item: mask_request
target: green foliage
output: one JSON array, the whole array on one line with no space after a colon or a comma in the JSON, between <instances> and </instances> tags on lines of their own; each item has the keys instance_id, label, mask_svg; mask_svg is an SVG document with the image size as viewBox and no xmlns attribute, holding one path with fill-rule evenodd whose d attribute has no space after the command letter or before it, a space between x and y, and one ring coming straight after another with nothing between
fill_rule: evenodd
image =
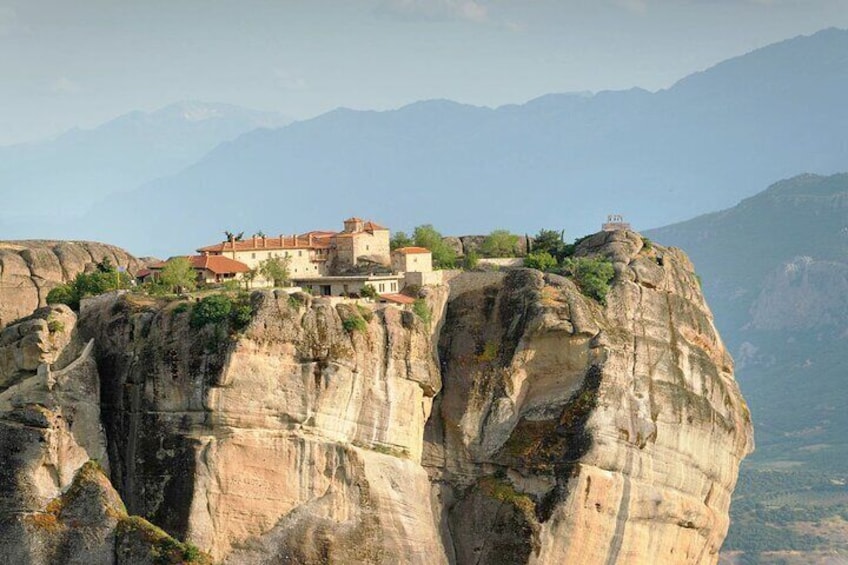
<instances>
[{"instance_id":1,"label":"green foliage","mask_svg":"<svg viewBox=\"0 0 848 565\"><path fill-rule=\"evenodd\" d=\"M432 254L434 267L438 269L447 269L454 268L456 264L456 254L453 248L444 241L442 235L431 225L427 224L416 227L414 233L414 242L416 246L423 247L429 249Z\"/></svg>"},{"instance_id":2,"label":"green foliage","mask_svg":"<svg viewBox=\"0 0 848 565\"><path fill-rule=\"evenodd\" d=\"M364 332L367 328L367 323L365 319L360 316L352 315L342 320L342 324L344 328L347 332L352 333L356 331Z\"/></svg>"},{"instance_id":3,"label":"green foliage","mask_svg":"<svg viewBox=\"0 0 848 565\"><path fill-rule=\"evenodd\" d=\"M53 334L59 332L63 332L65 328L64 324L60 320L54 319L48 319L47 326L49 333Z\"/></svg>"},{"instance_id":4,"label":"green foliage","mask_svg":"<svg viewBox=\"0 0 848 565\"><path fill-rule=\"evenodd\" d=\"M536 269L546 272L555 269L557 266L557 259L547 251L534 251L525 257L524 262L525 267Z\"/></svg>"},{"instance_id":5,"label":"green foliage","mask_svg":"<svg viewBox=\"0 0 848 565\"><path fill-rule=\"evenodd\" d=\"M191 304L187 302L181 302L174 308L173 313L176 314L180 314L188 311L191 310Z\"/></svg>"},{"instance_id":6,"label":"green foliage","mask_svg":"<svg viewBox=\"0 0 848 565\"><path fill-rule=\"evenodd\" d=\"M71 283L59 286L53 289L48 293L47 300L48 304L65 304L78 311L81 299L90 296L94 296L119 289L129 288L130 278L128 274L116 271L106 257L102 262L97 264L97 269L91 273L79 273Z\"/></svg>"},{"instance_id":7,"label":"green foliage","mask_svg":"<svg viewBox=\"0 0 848 565\"><path fill-rule=\"evenodd\" d=\"M558 261L562 260L566 255L567 246L563 238L564 236L563 232L545 229L541 229L538 234L534 237L532 248L532 253L546 252Z\"/></svg>"},{"instance_id":8,"label":"green foliage","mask_svg":"<svg viewBox=\"0 0 848 565\"><path fill-rule=\"evenodd\" d=\"M368 307L361 304L357 304L357 309L359 313L365 320L370 322L373 318L374 314L372 310Z\"/></svg>"},{"instance_id":9,"label":"green foliage","mask_svg":"<svg viewBox=\"0 0 848 565\"><path fill-rule=\"evenodd\" d=\"M198 329L210 324L226 327L236 331L244 329L252 321L253 312L250 302L249 296L245 293L234 298L225 294L216 294L204 297L192 309L190 324L192 328Z\"/></svg>"},{"instance_id":10,"label":"green foliage","mask_svg":"<svg viewBox=\"0 0 848 565\"><path fill-rule=\"evenodd\" d=\"M375 287L371 285L365 284L362 288L360 292L360 296L364 298L377 299L379 295Z\"/></svg>"},{"instance_id":11,"label":"green foliage","mask_svg":"<svg viewBox=\"0 0 848 565\"><path fill-rule=\"evenodd\" d=\"M431 322L432 315L431 311L426 302L423 298L417 298L413 304L412 310L419 318L427 324Z\"/></svg>"},{"instance_id":12,"label":"green foliage","mask_svg":"<svg viewBox=\"0 0 848 565\"><path fill-rule=\"evenodd\" d=\"M614 276L614 269L611 261L602 257L579 257L577 258L566 258L563 262L563 270L567 275L572 276L583 294L595 299L602 304L606 304L606 296L610 287L609 283Z\"/></svg>"},{"instance_id":13,"label":"green foliage","mask_svg":"<svg viewBox=\"0 0 848 565\"><path fill-rule=\"evenodd\" d=\"M196 288L197 275L190 260L185 257L175 257L168 260L159 275L159 283L166 289L171 292L179 293L192 291Z\"/></svg>"},{"instance_id":14,"label":"green foliage","mask_svg":"<svg viewBox=\"0 0 848 565\"><path fill-rule=\"evenodd\" d=\"M46 300L48 305L57 304L61 304L72 305L75 299L74 290L70 284L63 284L51 289L48 294Z\"/></svg>"},{"instance_id":15,"label":"green foliage","mask_svg":"<svg viewBox=\"0 0 848 565\"><path fill-rule=\"evenodd\" d=\"M282 286L288 283L289 276L289 261L288 257L272 257L261 262L259 266L259 272L266 280L273 281L274 286Z\"/></svg>"},{"instance_id":16,"label":"green foliage","mask_svg":"<svg viewBox=\"0 0 848 565\"><path fill-rule=\"evenodd\" d=\"M653 243L652 242L648 237L642 236L641 240L642 238L643 247L646 251L650 251L653 247Z\"/></svg>"},{"instance_id":17,"label":"green foliage","mask_svg":"<svg viewBox=\"0 0 848 565\"><path fill-rule=\"evenodd\" d=\"M480 247L482 254L487 257L511 257L515 255L517 245L519 240L519 236L511 233L507 230L503 229L498 229L493 231L485 238Z\"/></svg>"},{"instance_id":18,"label":"green foliage","mask_svg":"<svg viewBox=\"0 0 848 565\"><path fill-rule=\"evenodd\" d=\"M393 250L400 248L412 246L414 243L413 239L409 237L406 233L402 231L398 231L393 234L390 240L390 249Z\"/></svg>"},{"instance_id":19,"label":"green foliage","mask_svg":"<svg viewBox=\"0 0 848 565\"><path fill-rule=\"evenodd\" d=\"M474 270L478 266L479 260L479 255L476 251L472 249L464 256L463 263L463 268L466 270Z\"/></svg>"},{"instance_id":20,"label":"green foliage","mask_svg":"<svg viewBox=\"0 0 848 565\"><path fill-rule=\"evenodd\" d=\"M209 324L219 324L228 319L232 309L232 301L229 296L221 294L215 294L203 298L200 302L196 304L192 312L191 323L191 327L197 329Z\"/></svg>"}]
</instances>

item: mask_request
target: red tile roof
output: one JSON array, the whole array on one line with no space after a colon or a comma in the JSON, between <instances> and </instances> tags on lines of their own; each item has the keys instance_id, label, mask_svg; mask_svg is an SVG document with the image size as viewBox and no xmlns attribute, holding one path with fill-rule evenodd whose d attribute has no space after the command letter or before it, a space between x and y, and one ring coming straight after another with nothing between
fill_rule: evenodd
<instances>
[{"instance_id":1,"label":"red tile roof","mask_svg":"<svg viewBox=\"0 0 848 565\"><path fill-rule=\"evenodd\" d=\"M239 241L226 241L197 249L199 253L234 251L244 251L286 249L311 249L326 248L330 247L330 241L335 232L315 231L300 235L249 238Z\"/></svg>"},{"instance_id":2,"label":"red tile roof","mask_svg":"<svg viewBox=\"0 0 848 565\"><path fill-rule=\"evenodd\" d=\"M210 255L197 255L184 257L190 261L194 269L203 270L207 270L215 274L221 274L244 273L250 270L244 263L222 256ZM161 261L157 263L149 266L149 269L157 271L163 269L168 261Z\"/></svg>"},{"instance_id":3,"label":"red tile roof","mask_svg":"<svg viewBox=\"0 0 848 565\"><path fill-rule=\"evenodd\" d=\"M421 247L415 247L409 246L411 247L405 247L399 248L394 250L393 253L410 254L415 254L432 253L429 249Z\"/></svg>"}]
</instances>

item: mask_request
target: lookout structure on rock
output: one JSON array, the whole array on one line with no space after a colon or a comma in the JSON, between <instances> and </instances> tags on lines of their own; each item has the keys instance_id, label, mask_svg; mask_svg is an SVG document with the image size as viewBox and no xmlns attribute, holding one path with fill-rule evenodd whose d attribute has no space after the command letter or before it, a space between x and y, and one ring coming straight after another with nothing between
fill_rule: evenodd
<instances>
[{"instance_id":1,"label":"lookout structure on rock","mask_svg":"<svg viewBox=\"0 0 848 565\"><path fill-rule=\"evenodd\" d=\"M632 231L631 225L624 221L623 215L617 214L609 214L607 220L602 226L602 231L608 232L625 230L628 231Z\"/></svg>"}]
</instances>

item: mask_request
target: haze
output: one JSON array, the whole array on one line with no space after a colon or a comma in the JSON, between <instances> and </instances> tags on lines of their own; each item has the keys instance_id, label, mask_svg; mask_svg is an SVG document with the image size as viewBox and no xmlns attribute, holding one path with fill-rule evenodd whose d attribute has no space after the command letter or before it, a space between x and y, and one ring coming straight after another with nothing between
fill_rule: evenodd
<instances>
[{"instance_id":1,"label":"haze","mask_svg":"<svg viewBox=\"0 0 848 565\"><path fill-rule=\"evenodd\" d=\"M102 0L1 0L0 13L0 145L37 140L76 127L91 127L131 110L151 110L179 100L196 99L224 102L306 118L340 106L362 109L388 109L421 99L444 98L480 105L519 103L546 93L640 87L656 91L721 60L791 36L812 33L824 27L848 27L848 2L841 0L807 1L700 1L610 0L594 2L481 0L249 1L172 1L118 2Z\"/></svg>"}]
</instances>

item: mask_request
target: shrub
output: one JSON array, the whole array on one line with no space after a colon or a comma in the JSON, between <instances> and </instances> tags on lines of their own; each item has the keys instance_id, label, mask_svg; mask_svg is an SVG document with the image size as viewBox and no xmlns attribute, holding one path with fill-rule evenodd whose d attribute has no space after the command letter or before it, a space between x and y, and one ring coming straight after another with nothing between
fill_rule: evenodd
<instances>
[{"instance_id":1,"label":"shrub","mask_svg":"<svg viewBox=\"0 0 848 565\"><path fill-rule=\"evenodd\" d=\"M60 320L54 319L49 319L47 323L47 327L50 334L53 334L59 332L63 332L65 328L64 324Z\"/></svg>"},{"instance_id":2,"label":"shrub","mask_svg":"<svg viewBox=\"0 0 848 565\"><path fill-rule=\"evenodd\" d=\"M580 257L578 258L566 258L563 263L563 269L565 273L573 277L581 292L602 304L606 304L606 297L610 287L609 283L614 276L614 269L612 263L608 259L600 257Z\"/></svg>"},{"instance_id":3,"label":"shrub","mask_svg":"<svg viewBox=\"0 0 848 565\"><path fill-rule=\"evenodd\" d=\"M57 304L65 304L73 307L72 305L74 301L74 292L71 286L67 284L63 284L50 290L46 299L48 305ZM77 304L78 306L78 299Z\"/></svg>"},{"instance_id":4,"label":"shrub","mask_svg":"<svg viewBox=\"0 0 848 565\"><path fill-rule=\"evenodd\" d=\"M547 251L538 251L530 254L525 257L524 262L525 267L536 269L543 271L549 271L553 269L557 266L557 259Z\"/></svg>"},{"instance_id":5,"label":"shrub","mask_svg":"<svg viewBox=\"0 0 848 565\"><path fill-rule=\"evenodd\" d=\"M417 298L413 304L412 310L421 320L428 324L429 324L431 320L432 314L425 300L421 298Z\"/></svg>"},{"instance_id":6,"label":"shrub","mask_svg":"<svg viewBox=\"0 0 848 565\"><path fill-rule=\"evenodd\" d=\"M415 243L406 233L402 231L398 231L393 234L390 241L390 249L393 250L400 248L411 246Z\"/></svg>"},{"instance_id":7,"label":"shrub","mask_svg":"<svg viewBox=\"0 0 848 565\"><path fill-rule=\"evenodd\" d=\"M369 308L361 304L357 304L357 308L360 315L367 321L371 321L374 315L373 311Z\"/></svg>"},{"instance_id":8,"label":"shrub","mask_svg":"<svg viewBox=\"0 0 848 565\"><path fill-rule=\"evenodd\" d=\"M511 233L507 230L499 229L490 233L484 240L481 245L480 249L483 254L488 257L509 257L514 256L519 239L517 235Z\"/></svg>"},{"instance_id":9,"label":"shrub","mask_svg":"<svg viewBox=\"0 0 848 565\"><path fill-rule=\"evenodd\" d=\"M274 286L282 286L288 283L289 275L289 257L272 257L260 262L258 271L267 281L271 281Z\"/></svg>"},{"instance_id":10,"label":"shrub","mask_svg":"<svg viewBox=\"0 0 848 565\"><path fill-rule=\"evenodd\" d=\"M230 315L230 319L234 330L243 330L250 322L253 316L253 311L251 306L247 300L243 299L233 305Z\"/></svg>"},{"instance_id":11,"label":"shrub","mask_svg":"<svg viewBox=\"0 0 848 565\"><path fill-rule=\"evenodd\" d=\"M479 260L479 254L474 250L470 250L465 256L463 262L463 268L466 270L474 270L478 266Z\"/></svg>"},{"instance_id":12,"label":"shrub","mask_svg":"<svg viewBox=\"0 0 848 565\"><path fill-rule=\"evenodd\" d=\"M363 332L367 329L367 325L366 320L359 316L353 315L343 319L342 323L345 330L350 333L357 331Z\"/></svg>"},{"instance_id":13,"label":"shrub","mask_svg":"<svg viewBox=\"0 0 848 565\"><path fill-rule=\"evenodd\" d=\"M371 285L365 284L361 290L360 295L364 298L377 299L379 295L375 287Z\"/></svg>"},{"instance_id":14,"label":"shrub","mask_svg":"<svg viewBox=\"0 0 848 565\"><path fill-rule=\"evenodd\" d=\"M225 295L218 294L204 297L193 309L190 325L196 329L211 323L218 324L228 319L233 307L231 298Z\"/></svg>"},{"instance_id":15,"label":"shrub","mask_svg":"<svg viewBox=\"0 0 848 565\"><path fill-rule=\"evenodd\" d=\"M652 241L648 238L644 236L642 236L641 241L642 239L643 247L646 251L650 251L653 247Z\"/></svg>"},{"instance_id":16,"label":"shrub","mask_svg":"<svg viewBox=\"0 0 848 565\"><path fill-rule=\"evenodd\" d=\"M542 252L546 252L559 261L566 256L566 245L564 241L564 232L546 229L542 229L534 238L532 246L533 253Z\"/></svg>"},{"instance_id":17,"label":"shrub","mask_svg":"<svg viewBox=\"0 0 848 565\"><path fill-rule=\"evenodd\" d=\"M185 257L175 257L168 260L162 269L159 278L160 284L170 291L178 293L195 290L196 285L197 275L190 260Z\"/></svg>"}]
</instances>

